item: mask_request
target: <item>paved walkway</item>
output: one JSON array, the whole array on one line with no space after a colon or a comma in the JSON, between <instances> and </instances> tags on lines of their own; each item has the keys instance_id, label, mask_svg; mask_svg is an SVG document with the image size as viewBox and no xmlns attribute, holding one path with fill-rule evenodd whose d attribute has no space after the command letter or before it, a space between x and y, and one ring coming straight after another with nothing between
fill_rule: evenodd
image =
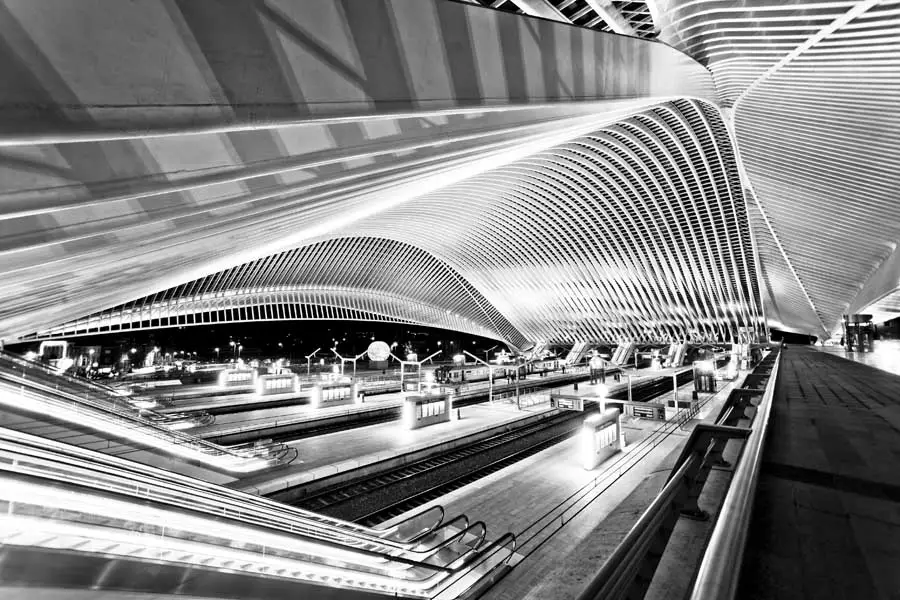
<instances>
[{"instance_id":1,"label":"paved walkway","mask_svg":"<svg viewBox=\"0 0 900 600\"><path fill-rule=\"evenodd\" d=\"M875 340L873 352L848 352L841 346L817 346L819 351L838 356L884 370L900 376L900 340Z\"/></svg>"},{"instance_id":2,"label":"paved walkway","mask_svg":"<svg viewBox=\"0 0 900 600\"><path fill-rule=\"evenodd\" d=\"M838 598L876 600L900 599L900 376L810 348L792 346L784 353L775 398L739 591L739 599L815 599Z\"/></svg>"}]
</instances>

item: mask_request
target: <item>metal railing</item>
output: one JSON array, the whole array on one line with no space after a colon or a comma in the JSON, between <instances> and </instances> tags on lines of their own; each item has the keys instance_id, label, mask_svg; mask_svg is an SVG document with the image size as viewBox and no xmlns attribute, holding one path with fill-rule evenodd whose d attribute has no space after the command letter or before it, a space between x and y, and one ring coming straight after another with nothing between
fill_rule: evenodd
<instances>
[{"instance_id":1,"label":"metal railing","mask_svg":"<svg viewBox=\"0 0 900 600\"><path fill-rule=\"evenodd\" d=\"M757 367L758 371L769 373L765 396L754 420L755 430L721 424L738 420L744 416L742 410L746 405L746 389L733 390L713 425L701 424L695 428L676 462L664 488L651 503L579 597L579 600L609 600L643 597L653 578L664 548L680 514L701 515L697 501L712 465L720 463L726 442L735 439L748 439L755 433L758 437L770 410L763 403L771 404L771 397L777 373L777 363L770 373L768 368L778 358L773 353ZM718 593L728 573L723 565L721 569L708 566L706 578L710 581L699 595L696 587L694 599L729 598ZM744 445L745 454L752 465L755 455L748 440ZM708 550L704 562L716 563L721 559L718 555ZM681 414L671 421L673 426L679 426L685 420ZM736 488L738 476L736 472L729 494ZM740 484L737 489L748 491L746 484ZM731 540L722 540L723 532L720 544L730 545ZM742 473L749 467L745 466L738 469Z\"/></svg>"},{"instance_id":2,"label":"metal railing","mask_svg":"<svg viewBox=\"0 0 900 600\"><path fill-rule=\"evenodd\" d=\"M0 428L0 469L53 479L103 491L134 496L138 498L180 507L187 506L196 511L288 532L324 536L353 545L373 545L385 552L419 550L420 540L443 525L444 510L440 506L427 508L391 528L369 528L285 505L260 497L112 456L102 454L23 433Z\"/></svg>"},{"instance_id":3,"label":"metal railing","mask_svg":"<svg viewBox=\"0 0 900 600\"><path fill-rule=\"evenodd\" d=\"M235 452L136 415L132 412L89 397L82 398L66 391L57 390L32 380L21 379L0 371L0 403L7 402L14 408L46 415L129 440L141 446L155 448L189 458L219 469L243 472L257 470L278 464L274 458L267 458ZM276 452L280 451L281 447L272 449Z\"/></svg>"},{"instance_id":4,"label":"metal railing","mask_svg":"<svg viewBox=\"0 0 900 600\"><path fill-rule=\"evenodd\" d=\"M753 421L753 429L744 446L741 458L735 471L701 564L691 596L692 600L704 600L710 598L732 600L736 595L745 546L756 493L756 486L759 476L780 363L780 353L772 368L769 380Z\"/></svg>"},{"instance_id":5,"label":"metal railing","mask_svg":"<svg viewBox=\"0 0 900 600\"><path fill-rule=\"evenodd\" d=\"M159 413L146 406L164 405L172 403L148 396L137 396L126 390L118 389L93 381L73 376L50 367L42 363L24 358L5 351L0 351L0 367L7 367L14 373L21 371L22 379L32 378L45 385L52 385L55 390L66 392L73 395L111 404L114 409L126 411L163 424L173 424L188 417ZM196 410L190 417L198 426L211 424L215 419L214 415Z\"/></svg>"},{"instance_id":6,"label":"metal railing","mask_svg":"<svg viewBox=\"0 0 900 600\"><path fill-rule=\"evenodd\" d=\"M0 537L5 544L78 550L100 543L103 553L208 566L212 565L259 574L278 570L281 576L304 578L326 584L330 581L363 581L367 587L425 597L433 595L430 591L457 581L456 575L471 572L471 566L490 558L483 550L497 551L496 543L482 549L487 528L481 522L470 525L463 517L449 522L462 528L439 535L436 527L425 528L437 541L425 542L421 528L413 539L404 544L385 538L364 538L352 523L345 529L306 518L303 511L152 468L144 469L125 461L0 428L0 470L4 473L0 490ZM293 517L290 529L282 527L286 516ZM435 513L432 507L412 517ZM238 496L247 503L232 502Z\"/></svg>"}]
</instances>

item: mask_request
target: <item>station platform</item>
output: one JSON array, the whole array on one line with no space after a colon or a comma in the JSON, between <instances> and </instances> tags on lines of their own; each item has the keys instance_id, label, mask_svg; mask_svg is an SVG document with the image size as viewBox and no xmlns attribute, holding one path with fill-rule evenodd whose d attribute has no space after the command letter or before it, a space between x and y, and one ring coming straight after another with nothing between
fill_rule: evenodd
<instances>
[{"instance_id":1,"label":"station platform","mask_svg":"<svg viewBox=\"0 0 900 600\"><path fill-rule=\"evenodd\" d=\"M217 416L215 424L188 430L192 435L205 438L218 438L257 431L264 437L264 430L345 416L350 420L354 415L390 408L400 408L404 395L399 392L365 395L365 403L327 408L314 408L298 399L298 404L280 408L252 410L254 405L263 401L272 403L291 395L273 395L260 398L251 394L247 395L249 411ZM487 395L490 387L487 381L481 381L455 388L447 386L454 394L455 398L464 400ZM566 380L566 375L558 374L542 378L537 373L520 380L518 385L524 389L536 383L552 385L555 379ZM497 396L510 394L515 391L516 383L506 383L505 379L498 379L493 386L493 391ZM219 400L209 400L205 402L232 402L230 396ZM659 377L661 372L646 372L646 377ZM173 410L185 410L185 405L179 403ZM213 404L196 404L209 409ZM572 389L571 383L566 389Z\"/></svg>"},{"instance_id":2,"label":"station platform","mask_svg":"<svg viewBox=\"0 0 900 600\"><path fill-rule=\"evenodd\" d=\"M523 419L534 418L536 413L556 413L555 409L546 408L535 411L520 411L511 403L499 402L494 404L482 403L459 409L460 419L408 431L397 421L358 428L299 440L288 445L298 449L300 457L289 466L246 477L228 486L252 493L268 495L296 486L406 454L429 448L451 448L465 437L495 429Z\"/></svg>"},{"instance_id":3,"label":"station platform","mask_svg":"<svg viewBox=\"0 0 900 600\"><path fill-rule=\"evenodd\" d=\"M713 418L739 380L720 387L716 393L699 394L703 407L694 420L664 436L658 434L664 425L660 421L625 417L622 422L627 444L625 451L612 457L592 471L583 469L579 435L573 437L388 521L385 526L400 521L417 511L432 505L442 505L449 514L465 514L472 520L484 520L495 537L511 530L516 536L521 563L481 597L487 600L575 598L662 487L673 463L696 423ZM587 396L596 391L581 383L577 392L570 387L566 392ZM692 383L679 387L679 395L687 397L694 388ZM595 493L596 499L586 504Z\"/></svg>"},{"instance_id":4,"label":"station platform","mask_svg":"<svg viewBox=\"0 0 900 600\"><path fill-rule=\"evenodd\" d=\"M900 411L900 376L809 347L790 346L783 354L751 525L738 597L743 599L794 598L897 599L900 595Z\"/></svg>"},{"instance_id":5,"label":"station platform","mask_svg":"<svg viewBox=\"0 0 900 600\"><path fill-rule=\"evenodd\" d=\"M431 448L436 451L452 448L474 434L491 430L509 423L551 411L548 401L519 407L514 398L506 398L490 403L486 402L459 408L461 419L407 432L398 421L353 428L343 431L301 439L287 444L299 451L298 459L289 466L249 476L232 483L230 487L262 495L276 494L290 488L373 464L404 454L409 454ZM207 438L262 428L263 424L283 426L288 423L312 422L343 416L349 420L366 412L401 406L402 394L395 393L368 397L363 404L321 409L300 406L261 410L257 419L252 412L221 417L215 425L191 430L192 434ZM552 392L591 396L598 394L597 386L582 382L577 388L572 384L552 387ZM674 369L660 371L645 370L632 378L634 384L646 379L672 375ZM627 389L627 379L623 378L618 384L609 379L606 385L609 392ZM522 386L538 381L540 376L534 375L520 382ZM495 391L509 391L509 386L495 384ZM538 394L548 396L551 389L547 388ZM476 387L488 388L486 381Z\"/></svg>"}]
</instances>

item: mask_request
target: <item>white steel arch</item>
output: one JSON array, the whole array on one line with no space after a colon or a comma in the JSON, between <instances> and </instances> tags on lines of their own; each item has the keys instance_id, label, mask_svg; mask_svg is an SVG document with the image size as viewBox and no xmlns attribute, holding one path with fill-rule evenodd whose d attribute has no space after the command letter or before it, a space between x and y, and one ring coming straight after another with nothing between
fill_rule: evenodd
<instances>
[{"instance_id":1,"label":"white steel arch","mask_svg":"<svg viewBox=\"0 0 900 600\"><path fill-rule=\"evenodd\" d=\"M730 143L717 111L699 101L672 101L493 170L434 191L311 244L223 271L44 332L40 336L90 332L115 319L128 328L162 326L136 307L176 307L183 313L208 311L204 299L217 298L219 303L266 304L259 294L317 292L325 303L384 318L457 329L503 339L520 348L528 342L622 341L730 340L741 327L761 328L762 320L744 201L732 155L719 151ZM393 313L371 308L369 296L400 298Z\"/></svg>"},{"instance_id":2,"label":"white steel arch","mask_svg":"<svg viewBox=\"0 0 900 600\"><path fill-rule=\"evenodd\" d=\"M839 326L841 313L876 312L876 319L889 319L897 314L878 308L892 304L884 298L900 295L900 261L896 251L900 238L896 191L900 181L900 1L839 0L779 2L760 0L739 3L721 0L663 1L659 18L660 38L696 58L713 72L723 106L733 106L734 133L746 174L752 228L757 242L767 311L772 324L786 329L824 335Z\"/></svg>"}]
</instances>

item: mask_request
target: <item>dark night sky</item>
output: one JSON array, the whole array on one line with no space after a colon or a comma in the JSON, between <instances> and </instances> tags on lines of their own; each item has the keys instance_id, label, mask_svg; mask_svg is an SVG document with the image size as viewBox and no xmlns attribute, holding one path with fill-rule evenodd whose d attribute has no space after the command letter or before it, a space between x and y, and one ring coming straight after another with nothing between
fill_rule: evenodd
<instances>
[{"instance_id":1,"label":"dark night sky","mask_svg":"<svg viewBox=\"0 0 900 600\"><path fill-rule=\"evenodd\" d=\"M351 321L281 321L180 327L65 338L79 346L98 345L106 347L139 348L158 346L164 352L197 352L198 358L215 358L214 347L219 347L222 359L233 351L228 342L232 340L243 345L242 357L272 357L280 355L290 358L299 358L318 348L324 350L317 356L328 356L336 338L338 352L345 356L363 353L373 338L388 343L411 344L415 351L431 353L439 349L448 349L443 358L447 360L462 347L471 352L484 351L500 343L500 348L507 347L498 341L441 329L401 324ZM37 349L38 341L26 344L8 345L12 351L23 352Z\"/></svg>"}]
</instances>

